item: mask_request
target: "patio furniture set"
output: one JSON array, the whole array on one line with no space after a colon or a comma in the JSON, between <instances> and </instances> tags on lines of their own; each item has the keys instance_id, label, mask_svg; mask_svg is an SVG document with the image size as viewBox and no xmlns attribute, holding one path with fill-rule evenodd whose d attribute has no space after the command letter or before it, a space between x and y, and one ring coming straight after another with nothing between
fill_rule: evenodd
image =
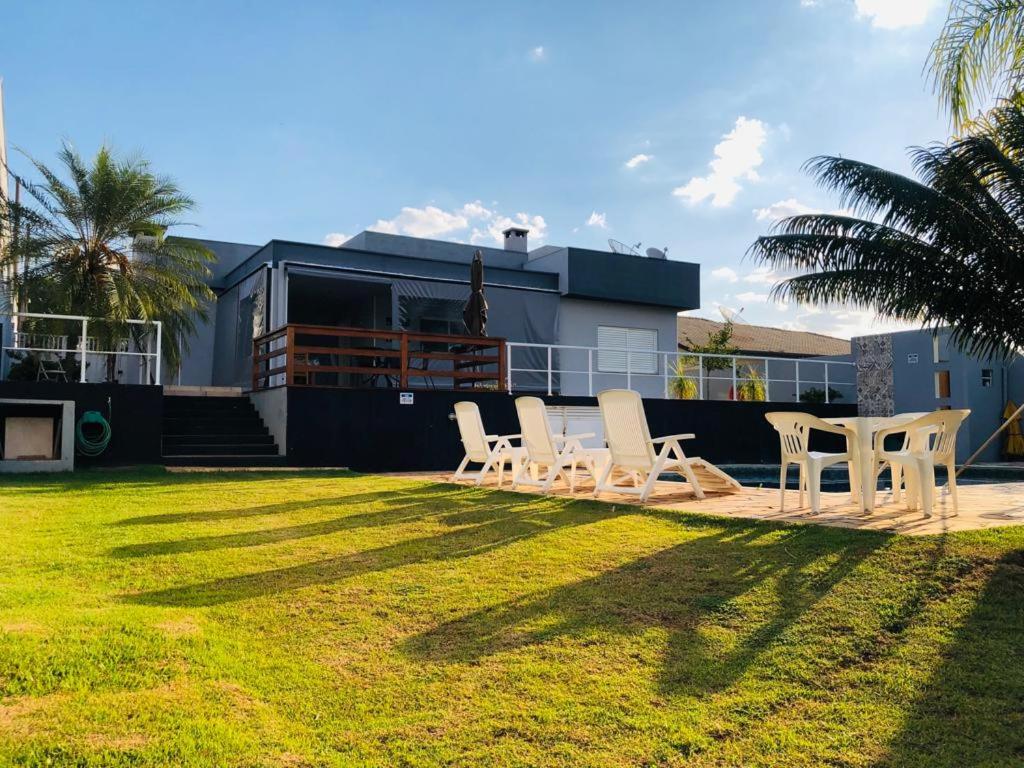
<instances>
[{"instance_id":1,"label":"patio furniture set","mask_svg":"<svg viewBox=\"0 0 1024 768\"><path fill-rule=\"evenodd\" d=\"M806 490L813 514L820 512L821 473L825 467L843 463L848 465L851 494L864 512L873 513L879 475L888 467L892 477L893 501L900 504L905 485L907 510L921 510L926 517L931 517L936 490L935 466L945 466L954 513L959 512L956 479L956 434L971 411L947 409L926 413L909 413L886 417L845 417L826 419L800 412L773 412L765 415L779 434L781 446L780 507L784 510L787 469L791 463L799 467L799 505L803 507ZM840 435L846 438L846 450L837 454L809 450L810 436L815 431ZM886 446L887 438L903 435L896 450Z\"/></svg>"},{"instance_id":2,"label":"patio furniture set","mask_svg":"<svg viewBox=\"0 0 1024 768\"><path fill-rule=\"evenodd\" d=\"M455 403L455 414L465 454L451 480L469 480L480 486L492 473L501 488L508 470L512 489L530 485L548 495L560 478L573 494L581 478L589 480L595 498L607 493L635 495L645 502L665 483L662 476L670 472L679 475L699 500L708 492L732 493L742 488L736 480L706 460L686 455L681 442L695 437L690 433L651 438L641 396L633 390L611 389L597 394L605 447L584 446L584 442L595 438L595 432L560 433L552 429L551 416L542 399L526 396L515 399L520 433L499 436L486 433L477 403L469 401ZM883 418L869 417L821 418L802 412L771 412L765 416L779 434L781 451L780 508L784 512L787 471L791 463L799 467L799 507L808 496L812 515L821 511L821 474L825 467L847 463L852 497L866 513L873 512L878 477L888 466L892 476L893 500L899 504L905 487L907 508L931 516L935 495L935 466L945 466L954 512L959 509L955 476L956 434L970 410L942 410L931 413L912 413ZM811 434L816 431L845 437L845 451L830 453L810 450ZM887 438L902 435L898 447L886 446Z\"/></svg>"},{"instance_id":3,"label":"patio furniture set","mask_svg":"<svg viewBox=\"0 0 1024 768\"><path fill-rule=\"evenodd\" d=\"M466 455L453 476L452 480L472 480L480 486L491 472L496 474L499 487L503 483L506 467L510 467L512 488L531 486L539 488L542 493L551 493L557 480L561 477L573 494L581 474L591 481L595 498L606 492L634 495L645 501L653 494L661 474L672 472L681 475L697 498L704 498L705 491L732 492L742 488L735 479L700 457L687 457L682 447L682 441L694 438L693 433L651 438L641 398L635 391L614 389L601 392L597 397L607 447L584 447L583 441L594 438L596 433L560 434L553 431L544 401L536 397L518 397L515 402L521 433L503 436L486 434L477 404L470 401L455 403L455 414ZM469 464L480 464L479 470L467 471Z\"/></svg>"}]
</instances>

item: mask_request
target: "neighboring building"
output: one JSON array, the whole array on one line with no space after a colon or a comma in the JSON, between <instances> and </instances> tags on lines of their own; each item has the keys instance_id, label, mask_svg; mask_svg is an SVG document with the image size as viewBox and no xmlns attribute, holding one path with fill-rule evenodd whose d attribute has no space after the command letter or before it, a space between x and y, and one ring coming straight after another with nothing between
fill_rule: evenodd
<instances>
[{"instance_id":1,"label":"neighboring building","mask_svg":"<svg viewBox=\"0 0 1024 768\"><path fill-rule=\"evenodd\" d=\"M740 323L733 323L731 342L742 355L796 358L829 357L851 356L851 341L821 334ZM679 349L690 350L695 345L705 345L711 335L722 330L726 323L698 317L680 316L677 321Z\"/></svg>"},{"instance_id":2,"label":"neighboring building","mask_svg":"<svg viewBox=\"0 0 1024 768\"><path fill-rule=\"evenodd\" d=\"M949 342L949 328L935 330L917 330L853 338L854 353L857 365L857 383L859 412L865 416L885 416L899 413L931 411L944 408L969 408L972 413L961 429L958 438L958 461L965 461L1002 423L1002 413L1008 399L1012 399L1019 405L1024 394L1024 366L1017 355L1006 360L983 359L965 354ZM1002 440L996 440L978 460L995 461L1001 458Z\"/></svg>"},{"instance_id":3,"label":"neighboring building","mask_svg":"<svg viewBox=\"0 0 1024 768\"><path fill-rule=\"evenodd\" d=\"M506 229L503 249L365 231L338 247L273 240L263 246L203 241L219 257L210 284L218 296L209 321L189 343L190 350L178 374L168 379L184 385L228 385L248 387L251 381L253 338L289 323L464 335L462 311L469 294L470 263L476 250L482 251L485 268L485 294L489 306L488 335L522 343L614 348L623 344L642 350L671 351L675 348L677 312L699 307L699 265L570 247L544 246L529 251L526 228ZM597 373L624 373L625 356L612 352L595 355ZM587 375L562 374L557 388L564 394L587 394ZM511 369L533 368L541 349L512 349ZM563 351L561 369L574 369L570 350ZM517 376L526 381L532 374L519 370ZM648 358L638 355L632 362L646 364ZM662 391L660 378L651 388Z\"/></svg>"},{"instance_id":4,"label":"neighboring building","mask_svg":"<svg viewBox=\"0 0 1024 768\"><path fill-rule=\"evenodd\" d=\"M702 396L714 399L732 399L739 384L754 377L764 381L766 398L773 401L811 403L822 402L851 404L857 402L850 341L826 335L732 322L731 346L737 349L735 358L706 358L699 371L707 377ZM723 330L727 323L698 317L680 316L677 320L678 348L686 352L707 344L711 335Z\"/></svg>"}]
</instances>

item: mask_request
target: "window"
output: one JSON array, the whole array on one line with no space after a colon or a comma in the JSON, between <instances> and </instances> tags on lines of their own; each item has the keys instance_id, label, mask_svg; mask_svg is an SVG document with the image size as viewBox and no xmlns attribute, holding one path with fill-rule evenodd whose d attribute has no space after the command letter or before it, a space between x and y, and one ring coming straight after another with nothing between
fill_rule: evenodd
<instances>
[{"instance_id":1,"label":"window","mask_svg":"<svg viewBox=\"0 0 1024 768\"><path fill-rule=\"evenodd\" d=\"M463 321L445 318L434 318L422 317L419 321L419 332L426 334L451 335L463 335L467 333ZM422 341L418 343L423 352L451 352L448 342L432 342Z\"/></svg>"},{"instance_id":2,"label":"window","mask_svg":"<svg viewBox=\"0 0 1024 768\"><path fill-rule=\"evenodd\" d=\"M993 369L982 369L981 374L981 386L987 388L992 387L993 381Z\"/></svg>"},{"instance_id":3,"label":"window","mask_svg":"<svg viewBox=\"0 0 1024 768\"><path fill-rule=\"evenodd\" d=\"M609 373L627 373L627 369L634 374L656 374L658 370L658 362L656 352L658 348L658 340L657 329L638 329L609 326L598 326L598 340L597 371ZM642 350L635 353L631 350ZM627 366L627 353L629 357Z\"/></svg>"},{"instance_id":4,"label":"window","mask_svg":"<svg viewBox=\"0 0 1024 768\"><path fill-rule=\"evenodd\" d=\"M950 398L950 373L947 369L935 372L935 384L936 398Z\"/></svg>"},{"instance_id":5,"label":"window","mask_svg":"<svg viewBox=\"0 0 1024 768\"><path fill-rule=\"evenodd\" d=\"M949 362L948 347L948 339L938 333L933 333L933 362L938 363Z\"/></svg>"}]
</instances>

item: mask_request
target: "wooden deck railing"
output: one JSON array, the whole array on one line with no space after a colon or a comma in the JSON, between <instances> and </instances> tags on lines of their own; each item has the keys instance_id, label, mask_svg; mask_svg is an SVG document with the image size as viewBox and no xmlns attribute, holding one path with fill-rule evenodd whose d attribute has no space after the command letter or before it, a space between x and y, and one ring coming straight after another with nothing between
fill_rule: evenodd
<instances>
[{"instance_id":1,"label":"wooden deck railing","mask_svg":"<svg viewBox=\"0 0 1024 768\"><path fill-rule=\"evenodd\" d=\"M506 345L504 339L324 326L290 324L253 340L252 390L258 390L280 385L349 388L372 387L461 389L484 385L501 386L506 377Z\"/></svg>"}]
</instances>

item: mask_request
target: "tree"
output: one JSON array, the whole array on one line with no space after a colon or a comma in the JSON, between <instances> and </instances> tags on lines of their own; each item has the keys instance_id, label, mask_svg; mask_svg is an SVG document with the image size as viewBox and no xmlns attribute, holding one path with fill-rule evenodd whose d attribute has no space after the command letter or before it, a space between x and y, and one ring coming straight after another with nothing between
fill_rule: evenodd
<instances>
[{"instance_id":1,"label":"tree","mask_svg":"<svg viewBox=\"0 0 1024 768\"><path fill-rule=\"evenodd\" d=\"M155 175L143 158L119 159L107 145L100 148L90 165L67 143L58 154L59 170L29 158L42 180L36 184L25 184L27 203L0 199L0 222L4 222L6 244L0 254L0 275L7 275L24 309L26 298L38 312L88 315L109 321L96 329L105 345L134 332L123 322L130 319L162 322L162 352L167 363L177 367L198 319L207 317L207 304L214 296L205 283L213 255L199 243L187 239L165 236L169 227L180 223L180 217L193 209L195 203L169 178Z\"/></svg>"},{"instance_id":2,"label":"tree","mask_svg":"<svg viewBox=\"0 0 1024 768\"><path fill-rule=\"evenodd\" d=\"M931 49L928 63L934 88L958 129L964 127L987 98L1004 97L1016 100L1024 82L1024 2L1020 0L953 0L943 30Z\"/></svg>"},{"instance_id":3,"label":"tree","mask_svg":"<svg viewBox=\"0 0 1024 768\"><path fill-rule=\"evenodd\" d=\"M933 326L950 325L954 342L973 354L1000 354L1024 346L1024 139L1024 109L1010 103L992 110L966 137L947 144L911 150L917 180L858 161L835 157L815 157L806 166L821 186L839 193L841 205L853 211L851 215L815 214L795 216L779 222L771 234L757 239L748 253L758 261L778 269L803 273L778 283L772 291L777 298L809 303L845 303L874 308L884 316Z\"/></svg>"},{"instance_id":4,"label":"tree","mask_svg":"<svg viewBox=\"0 0 1024 768\"><path fill-rule=\"evenodd\" d=\"M711 371L731 369L739 350L732 341L734 329L732 322L726 322L719 330L709 332L705 343L696 343L687 336L685 347L692 354L679 356L672 368L672 376L669 382L669 392L677 399L698 399L700 395L700 386L691 376L692 369L697 368L699 377ZM736 392L730 392L730 398L741 400L765 400L765 386L763 378L754 366L746 365L740 374L741 380ZM699 359L695 354L712 355L704 358L702 366L698 363Z\"/></svg>"},{"instance_id":5,"label":"tree","mask_svg":"<svg viewBox=\"0 0 1024 768\"><path fill-rule=\"evenodd\" d=\"M699 358L693 355L681 355L672 367L672 377L669 382L670 393L677 399L698 399L700 395L700 388L690 374L691 369L698 366ZM731 356L738 353L738 348L732 343L733 327L732 322L727 322L716 331L709 331L707 339L704 343L697 343L687 336L685 345L689 352L698 354ZM732 360L716 357L704 358L703 368L704 372L731 368Z\"/></svg>"},{"instance_id":6,"label":"tree","mask_svg":"<svg viewBox=\"0 0 1024 768\"><path fill-rule=\"evenodd\" d=\"M733 356L740 350L731 342L734 330L732 322L726 322L716 331L709 331L707 341L703 343L696 343L687 336L687 349L693 353L709 355ZM732 361L713 357L705 360L704 366L705 370L724 370L731 367ZM696 358L689 358L692 362L696 363Z\"/></svg>"}]
</instances>

